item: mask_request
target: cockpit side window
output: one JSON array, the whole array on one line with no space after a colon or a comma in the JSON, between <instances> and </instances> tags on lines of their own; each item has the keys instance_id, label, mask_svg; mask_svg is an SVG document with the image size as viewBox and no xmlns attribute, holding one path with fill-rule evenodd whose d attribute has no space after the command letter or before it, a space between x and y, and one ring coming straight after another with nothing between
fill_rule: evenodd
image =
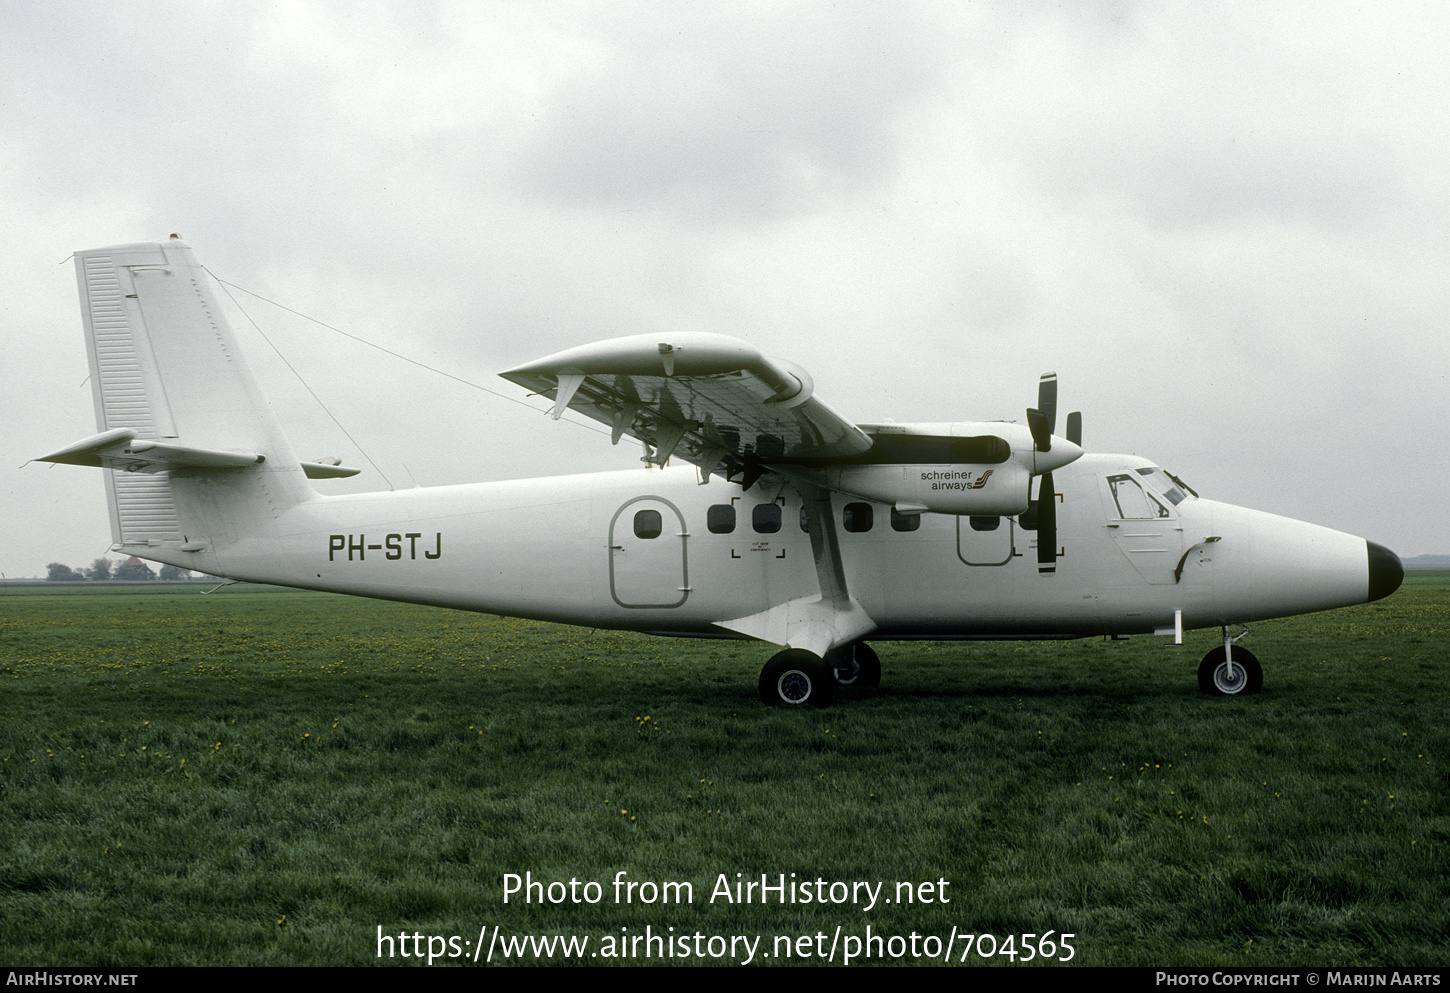
<instances>
[{"instance_id":1,"label":"cockpit side window","mask_svg":"<svg viewBox=\"0 0 1450 993\"><path fill-rule=\"evenodd\" d=\"M1121 474L1108 477L1108 483L1117 507L1119 517L1123 519L1152 519L1172 516L1164 505L1147 494L1141 485L1129 475Z\"/></svg>"}]
</instances>

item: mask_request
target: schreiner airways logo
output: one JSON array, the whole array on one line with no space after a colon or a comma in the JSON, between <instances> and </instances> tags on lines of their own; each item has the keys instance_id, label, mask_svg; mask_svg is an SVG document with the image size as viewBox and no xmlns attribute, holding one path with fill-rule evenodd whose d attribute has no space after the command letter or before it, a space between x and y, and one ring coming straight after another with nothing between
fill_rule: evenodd
<instances>
[{"instance_id":1,"label":"schreiner airways logo","mask_svg":"<svg viewBox=\"0 0 1450 993\"><path fill-rule=\"evenodd\" d=\"M963 490L978 490L984 487L994 470L986 470L974 481L970 481L973 473L952 471L942 472L937 471L929 472L923 472L919 475L922 481L932 481L932 490L950 489Z\"/></svg>"}]
</instances>

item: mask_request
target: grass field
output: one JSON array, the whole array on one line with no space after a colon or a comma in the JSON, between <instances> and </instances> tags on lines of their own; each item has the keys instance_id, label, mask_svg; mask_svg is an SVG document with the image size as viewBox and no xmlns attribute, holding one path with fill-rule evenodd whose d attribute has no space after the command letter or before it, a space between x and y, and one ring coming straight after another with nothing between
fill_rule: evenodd
<instances>
[{"instance_id":1,"label":"grass field","mask_svg":"<svg viewBox=\"0 0 1450 993\"><path fill-rule=\"evenodd\" d=\"M416 964L429 936L455 936L468 957L480 934L588 936L585 954L525 952L508 960L610 962L607 940L633 964L647 959L620 940L643 935L763 936L754 961L781 964L779 937L888 936L873 960L920 962L970 932L1021 953L1022 935L1071 934L1074 964L1448 965L1450 780L1446 695L1450 576L1413 573L1397 595L1369 606L1261 624L1246 641L1266 667L1262 695L1211 700L1197 693L1196 666L1217 632L1193 632L1182 650L1154 638L1059 643L881 644L883 688L819 712L761 707L754 684L769 645L662 640L316 594L240 588L136 596L5 592L0 613L0 961L16 965L375 964L379 932L426 936L392 944L393 962ZM883 902L905 881L919 902L738 904L710 898L719 878L878 883ZM529 872L535 880L602 883L599 903L503 902L504 874ZM692 903L615 902L614 878L693 884ZM967 954L968 963L1006 962L981 944Z\"/></svg>"}]
</instances>

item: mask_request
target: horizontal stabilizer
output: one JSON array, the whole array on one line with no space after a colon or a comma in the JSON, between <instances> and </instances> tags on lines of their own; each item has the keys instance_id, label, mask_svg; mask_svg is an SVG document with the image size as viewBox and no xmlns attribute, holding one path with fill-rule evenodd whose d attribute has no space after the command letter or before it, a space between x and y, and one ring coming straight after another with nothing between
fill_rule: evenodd
<instances>
[{"instance_id":1,"label":"horizontal stabilizer","mask_svg":"<svg viewBox=\"0 0 1450 993\"><path fill-rule=\"evenodd\" d=\"M266 462L265 456L257 453L231 452L150 441L136 441L136 431L122 428L101 433L39 458L35 461L108 468L129 472L154 473L179 469L202 470L226 470L244 468ZM300 462L307 478L345 478L358 475L361 469L323 462Z\"/></svg>"},{"instance_id":2,"label":"horizontal stabilizer","mask_svg":"<svg viewBox=\"0 0 1450 993\"><path fill-rule=\"evenodd\" d=\"M265 456L257 453L230 452L136 439L136 431L120 427L83 440L37 460L58 463L102 467L129 472L155 473L175 469L237 469L265 462Z\"/></svg>"},{"instance_id":3,"label":"horizontal stabilizer","mask_svg":"<svg viewBox=\"0 0 1450 993\"><path fill-rule=\"evenodd\" d=\"M312 479L346 478L358 475L363 470L356 468L347 467L339 464L326 462L310 462L302 461L301 465L307 478Z\"/></svg>"},{"instance_id":4,"label":"horizontal stabilizer","mask_svg":"<svg viewBox=\"0 0 1450 993\"><path fill-rule=\"evenodd\" d=\"M36 460L57 463L94 466L99 468L102 464L98 454L112 448L123 447L135 439L137 432L127 429L114 429L87 438Z\"/></svg>"}]
</instances>

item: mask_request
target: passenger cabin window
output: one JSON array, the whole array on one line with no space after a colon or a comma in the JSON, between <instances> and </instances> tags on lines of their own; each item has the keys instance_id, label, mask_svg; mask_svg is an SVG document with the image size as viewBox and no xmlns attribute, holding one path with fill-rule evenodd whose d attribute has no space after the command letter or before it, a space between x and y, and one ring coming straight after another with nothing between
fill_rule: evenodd
<instances>
[{"instance_id":1,"label":"passenger cabin window","mask_svg":"<svg viewBox=\"0 0 1450 993\"><path fill-rule=\"evenodd\" d=\"M969 519L970 526L973 531L984 532L996 531L1000 525L1000 517L996 516L970 516Z\"/></svg>"},{"instance_id":2,"label":"passenger cabin window","mask_svg":"<svg viewBox=\"0 0 1450 993\"><path fill-rule=\"evenodd\" d=\"M634 517L634 532L637 537L643 539L652 539L658 537L662 532L662 517L660 512L656 510L639 510Z\"/></svg>"},{"instance_id":3,"label":"passenger cabin window","mask_svg":"<svg viewBox=\"0 0 1450 993\"><path fill-rule=\"evenodd\" d=\"M810 528L808 515L804 506L802 506L800 513L800 527L802 532L809 533Z\"/></svg>"},{"instance_id":4,"label":"passenger cabin window","mask_svg":"<svg viewBox=\"0 0 1450 993\"><path fill-rule=\"evenodd\" d=\"M893 530L899 532L912 532L919 529L921 522L921 514L901 514L893 507L890 512L890 522Z\"/></svg>"},{"instance_id":5,"label":"passenger cabin window","mask_svg":"<svg viewBox=\"0 0 1450 993\"><path fill-rule=\"evenodd\" d=\"M1121 519L1146 519L1165 518L1171 516L1166 508L1147 494L1143 489L1131 476L1125 474L1107 477Z\"/></svg>"},{"instance_id":6,"label":"passenger cabin window","mask_svg":"<svg viewBox=\"0 0 1450 993\"><path fill-rule=\"evenodd\" d=\"M710 506L707 511L707 528L709 532L719 534L732 534L736 527L736 511L733 505L723 504Z\"/></svg>"},{"instance_id":7,"label":"passenger cabin window","mask_svg":"<svg viewBox=\"0 0 1450 993\"><path fill-rule=\"evenodd\" d=\"M872 529L874 521L873 509L870 504L857 502L845 504L843 512L843 524L846 531L856 533L868 532Z\"/></svg>"},{"instance_id":8,"label":"passenger cabin window","mask_svg":"<svg viewBox=\"0 0 1450 993\"><path fill-rule=\"evenodd\" d=\"M756 505L752 512L752 525L755 532L760 533L775 533L780 530L782 519L781 507L775 503Z\"/></svg>"}]
</instances>

